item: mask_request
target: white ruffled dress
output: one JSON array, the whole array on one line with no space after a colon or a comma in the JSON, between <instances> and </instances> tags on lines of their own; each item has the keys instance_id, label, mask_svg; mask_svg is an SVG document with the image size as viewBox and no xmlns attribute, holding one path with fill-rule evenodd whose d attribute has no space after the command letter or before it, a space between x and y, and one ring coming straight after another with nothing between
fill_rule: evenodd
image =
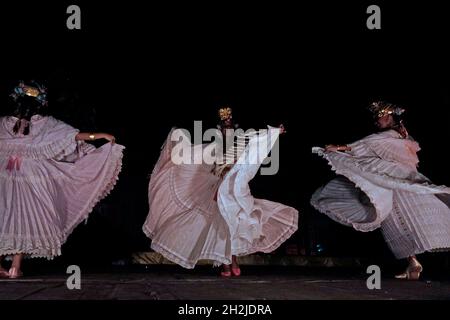
<instances>
[{"instance_id":1,"label":"white ruffled dress","mask_svg":"<svg viewBox=\"0 0 450 320\"><path fill-rule=\"evenodd\" d=\"M394 129L374 134L349 145L353 150L346 152L325 152L320 147L313 150L326 159L338 176L326 185L318 189L312 196L311 203L316 209L338 222L364 232L380 228L389 247L398 259L429 251L450 250L450 188L433 184L417 170L419 145L411 138L403 138Z\"/></svg>"},{"instance_id":2,"label":"white ruffled dress","mask_svg":"<svg viewBox=\"0 0 450 320\"><path fill-rule=\"evenodd\" d=\"M97 149L93 146L83 142L77 142L75 138L79 131L52 117L37 116L31 118L29 135L14 134L13 128L18 119L13 117L0 117L0 256L22 253L29 257L44 257L50 259L61 254L61 247L75 227L88 217L94 206L113 189L121 169L123 149L121 145L108 143Z\"/></svg>"},{"instance_id":3,"label":"white ruffled dress","mask_svg":"<svg viewBox=\"0 0 450 320\"><path fill-rule=\"evenodd\" d=\"M257 135L252 138L239 159L222 178L214 173L215 164L175 164L170 157L176 143L170 139L172 132L167 139L151 177L149 187L149 213L143 228L144 233L152 240L151 247L169 260L186 268L194 268L198 260L211 260L215 265L231 264L232 255L246 255L256 252L273 252L298 229L298 210L282 204L255 198L251 195L248 183L255 175L278 137L279 130L267 130L268 134ZM192 151L192 159L201 158L204 150L214 148L214 142L211 144L187 145ZM257 145L269 142L266 155L256 150Z\"/></svg>"}]
</instances>

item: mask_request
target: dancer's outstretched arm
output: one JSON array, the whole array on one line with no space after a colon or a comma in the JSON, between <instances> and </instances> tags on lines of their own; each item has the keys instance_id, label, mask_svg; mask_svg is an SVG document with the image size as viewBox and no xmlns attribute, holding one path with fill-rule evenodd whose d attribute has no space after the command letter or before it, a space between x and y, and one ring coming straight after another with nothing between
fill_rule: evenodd
<instances>
[{"instance_id":1,"label":"dancer's outstretched arm","mask_svg":"<svg viewBox=\"0 0 450 320\"><path fill-rule=\"evenodd\" d=\"M78 142L79 140L88 141L93 141L101 139L105 139L113 143L115 143L115 137L109 134L105 133L78 133L75 138Z\"/></svg>"},{"instance_id":2,"label":"dancer's outstretched arm","mask_svg":"<svg viewBox=\"0 0 450 320\"><path fill-rule=\"evenodd\" d=\"M260 134L261 130L257 130L259 131L252 131L249 133L244 134L243 136L246 137L253 137L255 135ZM285 134L287 132L283 124L281 124L277 127L280 129L280 135ZM263 129L266 130L268 129Z\"/></svg>"},{"instance_id":3,"label":"dancer's outstretched arm","mask_svg":"<svg viewBox=\"0 0 450 320\"><path fill-rule=\"evenodd\" d=\"M344 151L350 151L353 149L349 146L345 145L326 145L325 147L325 151L331 152Z\"/></svg>"}]
</instances>

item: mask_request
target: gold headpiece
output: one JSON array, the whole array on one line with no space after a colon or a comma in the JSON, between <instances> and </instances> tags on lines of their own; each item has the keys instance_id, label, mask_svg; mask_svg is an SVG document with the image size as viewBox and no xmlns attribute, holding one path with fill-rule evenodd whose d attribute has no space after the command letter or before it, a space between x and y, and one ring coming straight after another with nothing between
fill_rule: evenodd
<instances>
[{"instance_id":1,"label":"gold headpiece","mask_svg":"<svg viewBox=\"0 0 450 320\"><path fill-rule=\"evenodd\" d=\"M35 97L39 96L40 92L38 88L28 86L24 86L23 88L24 94L28 96Z\"/></svg>"},{"instance_id":2,"label":"gold headpiece","mask_svg":"<svg viewBox=\"0 0 450 320\"><path fill-rule=\"evenodd\" d=\"M370 104L369 109L376 117L380 118L386 115L392 114L395 115L400 115L404 113L405 109L399 107L393 104L382 101L378 101Z\"/></svg>"},{"instance_id":3,"label":"gold headpiece","mask_svg":"<svg viewBox=\"0 0 450 320\"><path fill-rule=\"evenodd\" d=\"M16 102L19 97L29 96L35 98L42 106L46 106L48 102L47 99L47 89L43 86L34 81L30 82L34 85L33 86L25 85L23 81L21 81L14 89L10 96L11 96Z\"/></svg>"},{"instance_id":4,"label":"gold headpiece","mask_svg":"<svg viewBox=\"0 0 450 320\"><path fill-rule=\"evenodd\" d=\"M218 112L219 114L220 120L223 121L228 120L232 118L232 109L229 107L223 107L225 108L220 108Z\"/></svg>"}]
</instances>

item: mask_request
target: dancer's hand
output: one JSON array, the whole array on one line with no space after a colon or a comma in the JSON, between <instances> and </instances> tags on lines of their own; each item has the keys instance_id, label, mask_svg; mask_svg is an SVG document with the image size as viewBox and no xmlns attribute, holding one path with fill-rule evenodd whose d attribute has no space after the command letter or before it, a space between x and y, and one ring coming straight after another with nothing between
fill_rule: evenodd
<instances>
[{"instance_id":1,"label":"dancer's hand","mask_svg":"<svg viewBox=\"0 0 450 320\"><path fill-rule=\"evenodd\" d=\"M101 133L99 136L99 138L103 138L103 139L107 140L113 144L115 143L115 137L112 135L105 133Z\"/></svg>"},{"instance_id":2,"label":"dancer's hand","mask_svg":"<svg viewBox=\"0 0 450 320\"><path fill-rule=\"evenodd\" d=\"M231 164L216 164L213 170L213 171L215 175L221 177L219 178L223 178L230 170L232 166Z\"/></svg>"}]
</instances>

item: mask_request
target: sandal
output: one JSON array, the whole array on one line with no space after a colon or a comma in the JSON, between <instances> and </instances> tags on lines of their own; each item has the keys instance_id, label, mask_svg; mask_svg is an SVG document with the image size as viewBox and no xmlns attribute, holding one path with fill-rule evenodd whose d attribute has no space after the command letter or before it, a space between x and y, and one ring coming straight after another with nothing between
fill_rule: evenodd
<instances>
[{"instance_id":1,"label":"sandal","mask_svg":"<svg viewBox=\"0 0 450 320\"><path fill-rule=\"evenodd\" d=\"M17 279L23 277L23 272L18 269L14 267L12 267L11 269L10 267L9 274L9 278L12 279Z\"/></svg>"}]
</instances>

